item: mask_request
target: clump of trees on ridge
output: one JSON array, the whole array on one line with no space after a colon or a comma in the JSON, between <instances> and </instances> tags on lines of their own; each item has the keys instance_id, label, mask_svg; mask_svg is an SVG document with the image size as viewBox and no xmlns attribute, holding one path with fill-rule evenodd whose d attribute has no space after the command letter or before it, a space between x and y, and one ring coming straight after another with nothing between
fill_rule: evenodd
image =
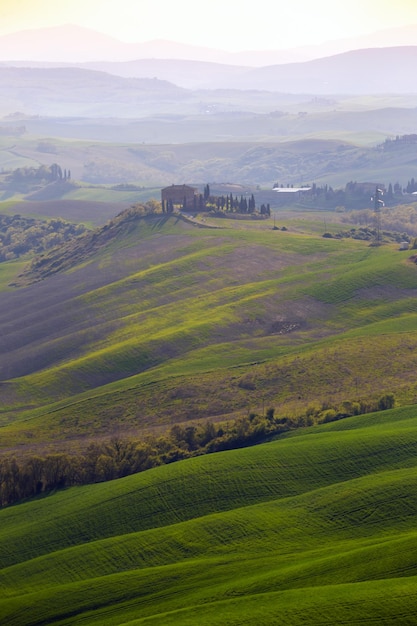
<instances>
[{"instance_id":1,"label":"clump of trees on ridge","mask_svg":"<svg viewBox=\"0 0 417 626\"><path fill-rule=\"evenodd\" d=\"M71 171L66 169L63 170L59 164L55 163L50 166L41 165L37 168L33 167L24 167L18 168L10 172L7 176L7 181L18 185L24 183L46 182L50 182L71 180Z\"/></svg>"},{"instance_id":2,"label":"clump of trees on ridge","mask_svg":"<svg viewBox=\"0 0 417 626\"><path fill-rule=\"evenodd\" d=\"M192 207L188 205L185 197L181 208L184 210L191 210L194 212L211 212L232 213L247 214L251 215L257 213L269 217L271 213L269 204L263 204L257 209L254 194L249 197L244 196L241 194L240 198L231 194L213 195L210 190L209 184L205 184L203 193L195 194L193 200ZM162 213L172 213L174 210L174 203L169 200L166 202L162 200Z\"/></svg>"},{"instance_id":3,"label":"clump of trees on ridge","mask_svg":"<svg viewBox=\"0 0 417 626\"><path fill-rule=\"evenodd\" d=\"M10 260L21 256L28 253L34 253L39 254L59 245L81 234L86 231L85 225L79 224L73 224L59 218L55 218L48 221L16 215L12 216L0 215L0 262Z\"/></svg>"}]
</instances>

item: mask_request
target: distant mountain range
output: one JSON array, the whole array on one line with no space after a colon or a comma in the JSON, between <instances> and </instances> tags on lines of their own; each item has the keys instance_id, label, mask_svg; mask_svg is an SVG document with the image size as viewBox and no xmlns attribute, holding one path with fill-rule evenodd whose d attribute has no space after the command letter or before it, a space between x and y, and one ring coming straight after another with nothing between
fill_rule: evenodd
<instances>
[{"instance_id":1,"label":"distant mountain range","mask_svg":"<svg viewBox=\"0 0 417 626\"><path fill-rule=\"evenodd\" d=\"M0 61L52 62L53 61L71 63L110 61L130 61L140 59L176 59L200 61L230 65L260 66L306 61L357 49L380 47L391 47L415 45L417 41L417 24L408 26L393 28L354 38L337 40L331 40L331 32L327 42L319 45L277 50L245 51L233 53L220 50L188 45L170 41L158 40L141 43L126 43L99 32L79 26L67 25L22 31L0 37Z\"/></svg>"},{"instance_id":2,"label":"distant mountain range","mask_svg":"<svg viewBox=\"0 0 417 626\"><path fill-rule=\"evenodd\" d=\"M405 46L401 47L366 49L352 51L333 56L301 63L284 64L252 69L236 77L229 86L238 89L257 89L296 93L333 94L401 93L416 92L417 86L414 77L414 73L417 62L417 46Z\"/></svg>"},{"instance_id":3,"label":"distant mountain range","mask_svg":"<svg viewBox=\"0 0 417 626\"><path fill-rule=\"evenodd\" d=\"M98 115L105 105L105 114L117 116L134 115L135 109L145 102L154 101L158 109L160 103L168 101L173 104L197 96L190 90L233 90L321 95L354 94L404 94L417 92L417 85L414 79L414 72L417 65L417 46L400 47L357 50L302 63L282 64L256 68L195 61L155 60L143 60L114 63L105 62L84 64L73 67L14 67L7 63L0 64L0 77L1 113L8 102L9 112L18 111L46 115L89 115L90 108L78 105L91 104L91 114ZM116 107L124 103L128 108L128 113ZM219 94L219 100L224 100L226 94Z\"/></svg>"},{"instance_id":4,"label":"distant mountain range","mask_svg":"<svg viewBox=\"0 0 417 626\"><path fill-rule=\"evenodd\" d=\"M356 50L301 63L278 64L257 68L206 62L148 59L129 62L111 63L102 62L85 64L85 67L127 77L156 77L190 89L230 89L272 91L284 93L302 93L323 94L407 93L416 91L416 85L413 77L417 61L417 46L404 46L399 47Z\"/></svg>"},{"instance_id":5,"label":"distant mountain range","mask_svg":"<svg viewBox=\"0 0 417 626\"><path fill-rule=\"evenodd\" d=\"M98 71L73 67L44 68L0 67L0 92L1 96L0 111L7 105L10 112L23 111L28 114L54 117L61 116L80 116L93 117L97 116L134 117L145 109L157 113L160 107L168 109L173 101L180 103L184 98L189 96L186 90L166 81L148 78L125 78Z\"/></svg>"}]
</instances>

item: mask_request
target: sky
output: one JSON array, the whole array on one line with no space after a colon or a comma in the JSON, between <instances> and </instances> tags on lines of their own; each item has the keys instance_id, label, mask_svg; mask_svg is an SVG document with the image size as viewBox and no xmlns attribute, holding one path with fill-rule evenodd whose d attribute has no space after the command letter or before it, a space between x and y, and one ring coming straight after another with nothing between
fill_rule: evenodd
<instances>
[{"instance_id":1,"label":"sky","mask_svg":"<svg viewBox=\"0 0 417 626\"><path fill-rule=\"evenodd\" d=\"M126 42L143 42L162 39L234 52L249 50L273 50L318 44L328 41L348 38L398 26L417 24L417 1L412 0L274 0L211 0L204 2L192 0L52 0L0 0L0 36L24 30L67 24L75 24L96 30Z\"/></svg>"}]
</instances>

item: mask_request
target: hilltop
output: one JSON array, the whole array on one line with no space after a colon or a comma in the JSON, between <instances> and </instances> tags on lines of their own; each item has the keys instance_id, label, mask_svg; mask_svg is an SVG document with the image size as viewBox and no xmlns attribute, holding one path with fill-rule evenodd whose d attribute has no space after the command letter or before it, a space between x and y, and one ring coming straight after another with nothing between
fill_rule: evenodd
<instances>
[{"instance_id":1,"label":"hilltop","mask_svg":"<svg viewBox=\"0 0 417 626\"><path fill-rule=\"evenodd\" d=\"M23 285L3 291L0 319L1 341L1 421L4 446L67 445L75 435L87 444L93 435L110 436L119 428L137 434L178 422L220 420L272 406L289 416L306 414L307 407L338 406L345 401L373 402L384 394L393 392L398 403L414 400L413 349L416 341L415 280L416 265L409 260L411 252L400 252L395 242L377 248L357 239L322 238L322 217L295 222L287 214L286 230L273 231L271 221L209 219L193 221L176 216L143 213L141 208L123 213L96 231L91 232L36 260L19 278L10 276L13 265L3 264L8 282ZM335 222L328 225L336 233L341 227Z\"/></svg>"}]
</instances>

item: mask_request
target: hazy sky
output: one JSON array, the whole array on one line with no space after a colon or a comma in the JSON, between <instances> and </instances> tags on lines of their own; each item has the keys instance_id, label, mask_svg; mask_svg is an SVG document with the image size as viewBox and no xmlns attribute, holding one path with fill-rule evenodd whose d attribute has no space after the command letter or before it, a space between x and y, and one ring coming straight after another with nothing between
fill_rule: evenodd
<instances>
[{"instance_id":1,"label":"hazy sky","mask_svg":"<svg viewBox=\"0 0 417 626\"><path fill-rule=\"evenodd\" d=\"M307 45L369 33L396 26L417 24L417 0L274 0L211 0L203 2L191 0L0 0L0 35L28 29L72 23L87 27L113 36L124 41L141 42L156 39L164 39L232 51L277 49Z\"/></svg>"}]
</instances>

